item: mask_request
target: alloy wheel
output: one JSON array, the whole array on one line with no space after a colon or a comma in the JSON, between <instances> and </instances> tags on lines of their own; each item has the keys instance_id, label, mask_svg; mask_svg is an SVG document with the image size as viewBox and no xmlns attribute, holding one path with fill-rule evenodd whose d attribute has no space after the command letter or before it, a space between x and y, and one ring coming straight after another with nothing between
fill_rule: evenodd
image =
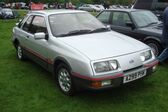
<instances>
[{"instance_id":1,"label":"alloy wheel","mask_svg":"<svg viewBox=\"0 0 168 112\"><path fill-rule=\"evenodd\" d=\"M62 91L67 92L69 92L71 89L71 78L69 73L65 68L61 68L58 73L58 79L59 85L62 90Z\"/></svg>"},{"instance_id":2,"label":"alloy wheel","mask_svg":"<svg viewBox=\"0 0 168 112\"><path fill-rule=\"evenodd\" d=\"M17 49L17 53L18 59L20 59L21 61L23 54L22 53L22 49L18 44Z\"/></svg>"}]
</instances>

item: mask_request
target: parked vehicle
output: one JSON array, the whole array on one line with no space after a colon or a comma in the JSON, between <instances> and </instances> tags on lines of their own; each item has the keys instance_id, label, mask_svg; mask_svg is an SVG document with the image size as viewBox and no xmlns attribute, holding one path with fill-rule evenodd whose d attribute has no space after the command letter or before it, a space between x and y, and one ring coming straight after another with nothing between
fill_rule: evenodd
<instances>
[{"instance_id":1,"label":"parked vehicle","mask_svg":"<svg viewBox=\"0 0 168 112\"><path fill-rule=\"evenodd\" d=\"M158 17L161 19L162 19L162 15L164 10L168 5L168 1L166 0L135 0L134 4L133 4L132 8L137 9L144 9L149 10L155 13L157 16Z\"/></svg>"},{"instance_id":2,"label":"parked vehicle","mask_svg":"<svg viewBox=\"0 0 168 112\"><path fill-rule=\"evenodd\" d=\"M90 12L94 11L98 12L101 11L101 8L95 6L90 4L85 4L77 8L80 10L89 11Z\"/></svg>"},{"instance_id":3,"label":"parked vehicle","mask_svg":"<svg viewBox=\"0 0 168 112\"><path fill-rule=\"evenodd\" d=\"M5 3L4 2L0 2L0 6L1 8L5 7Z\"/></svg>"},{"instance_id":4,"label":"parked vehicle","mask_svg":"<svg viewBox=\"0 0 168 112\"><path fill-rule=\"evenodd\" d=\"M162 24L154 14L150 11L145 10L127 9L112 9L110 10L105 10L101 12L97 15L97 18L102 22L107 25L110 25L111 29L118 32L132 37L145 43L151 47L155 55L158 56L162 51L164 47L165 46L161 43L162 29Z\"/></svg>"},{"instance_id":5,"label":"parked vehicle","mask_svg":"<svg viewBox=\"0 0 168 112\"><path fill-rule=\"evenodd\" d=\"M110 9L119 9L117 8L122 9L128 9L129 7L129 6L117 5L112 5L111 4Z\"/></svg>"},{"instance_id":6,"label":"parked vehicle","mask_svg":"<svg viewBox=\"0 0 168 112\"><path fill-rule=\"evenodd\" d=\"M100 10L101 11L105 9L103 5L95 4L94 6L98 7Z\"/></svg>"},{"instance_id":7,"label":"parked vehicle","mask_svg":"<svg viewBox=\"0 0 168 112\"><path fill-rule=\"evenodd\" d=\"M99 21L93 16L89 13L84 11L70 10L45 10L41 11L33 11L27 14L27 15L17 26L13 28L13 36L12 41L17 50L17 55L18 59L22 60L27 57L33 60L42 66L49 71L52 72L60 89L64 94L68 95L72 95L78 87L83 88L96 89L100 89L109 88L121 85L141 78L150 75L155 69L158 62L155 57L150 47L134 39L129 37L110 30L107 28Z\"/></svg>"},{"instance_id":8,"label":"parked vehicle","mask_svg":"<svg viewBox=\"0 0 168 112\"><path fill-rule=\"evenodd\" d=\"M44 9L48 9L48 7L49 9L48 4L44 4Z\"/></svg>"},{"instance_id":9,"label":"parked vehicle","mask_svg":"<svg viewBox=\"0 0 168 112\"><path fill-rule=\"evenodd\" d=\"M13 13L12 9L7 8L4 8L0 9L0 18L3 19L14 19L15 17L14 13Z\"/></svg>"}]
</instances>

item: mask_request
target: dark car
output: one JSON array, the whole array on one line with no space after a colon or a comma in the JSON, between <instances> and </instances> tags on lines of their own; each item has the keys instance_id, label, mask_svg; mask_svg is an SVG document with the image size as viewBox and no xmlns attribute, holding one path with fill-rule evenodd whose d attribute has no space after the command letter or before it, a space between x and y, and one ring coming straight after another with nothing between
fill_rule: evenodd
<instances>
[{"instance_id":1,"label":"dark car","mask_svg":"<svg viewBox=\"0 0 168 112\"><path fill-rule=\"evenodd\" d=\"M168 5L168 1L166 0L135 0L134 4L133 4L132 8L137 9L144 9L149 10L153 12L161 19L162 19L162 15L164 10Z\"/></svg>"},{"instance_id":2,"label":"dark car","mask_svg":"<svg viewBox=\"0 0 168 112\"><path fill-rule=\"evenodd\" d=\"M5 7L5 3L4 2L0 2L0 7Z\"/></svg>"},{"instance_id":3,"label":"dark car","mask_svg":"<svg viewBox=\"0 0 168 112\"><path fill-rule=\"evenodd\" d=\"M156 56L158 56L162 51L164 47L164 45L162 45L161 40L160 41L162 34L162 26L163 28L162 22L160 22L156 16L150 11L145 10L129 9L112 9L110 10L105 10L101 12L97 15L97 18L102 22L107 25L110 25L111 29L120 33L130 36L143 42L150 46L153 50Z\"/></svg>"},{"instance_id":4,"label":"dark car","mask_svg":"<svg viewBox=\"0 0 168 112\"><path fill-rule=\"evenodd\" d=\"M15 17L14 13L13 13L12 9L7 8L4 8L0 9L0 18L3 19L14 19Z\"/></svg>"}]
</instances>

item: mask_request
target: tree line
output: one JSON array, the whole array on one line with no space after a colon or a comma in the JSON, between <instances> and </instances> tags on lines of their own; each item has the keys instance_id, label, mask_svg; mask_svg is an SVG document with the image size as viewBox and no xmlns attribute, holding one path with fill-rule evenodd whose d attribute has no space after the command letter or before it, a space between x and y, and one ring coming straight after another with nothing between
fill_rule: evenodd
<instances>
[{"instance_id":1,"label":"tree line","mask_svg":"<svg viewBox=\"0 0 168 112\"><path fill-rule=\"evenodd\" d=\"M116 4L127 5L131 4L133 0L0 0L0 2L10 3L17 2L26 2L24 3L37 2L48 3L52 3L56 2L61 3L72 2L74 4L85 3L96 4L100 4L107 3L111 5Z\"/></svg>"}]
</instances>

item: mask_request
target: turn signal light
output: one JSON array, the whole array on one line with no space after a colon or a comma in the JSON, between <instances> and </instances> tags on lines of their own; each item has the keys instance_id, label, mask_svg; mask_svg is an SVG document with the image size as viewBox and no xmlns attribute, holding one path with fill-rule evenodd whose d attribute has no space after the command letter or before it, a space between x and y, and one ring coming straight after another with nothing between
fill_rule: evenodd
<instances>
[{"instance_id":1,"label":"turn signal light","mask_svg":"<svg viewBox=\"0 0 168 112\"><path fill-rule=\"evenodd\" d=\"M103 81L97 81L91 82L91 87L94 88L99 88L105 86L111 85L111 80L105 80Z\"/></svg>"},{"instance_id":2,"label":"turn signal light","mask_svg":"<svg viewBox=\"0 0 168 112\"><path fill-rule=\"evenodd\" d=\"M91 87L94 88L98 88L102 87L102 85L101 81L93 81L95 82L91 82Z\"/></svg>"}]
</instances>

